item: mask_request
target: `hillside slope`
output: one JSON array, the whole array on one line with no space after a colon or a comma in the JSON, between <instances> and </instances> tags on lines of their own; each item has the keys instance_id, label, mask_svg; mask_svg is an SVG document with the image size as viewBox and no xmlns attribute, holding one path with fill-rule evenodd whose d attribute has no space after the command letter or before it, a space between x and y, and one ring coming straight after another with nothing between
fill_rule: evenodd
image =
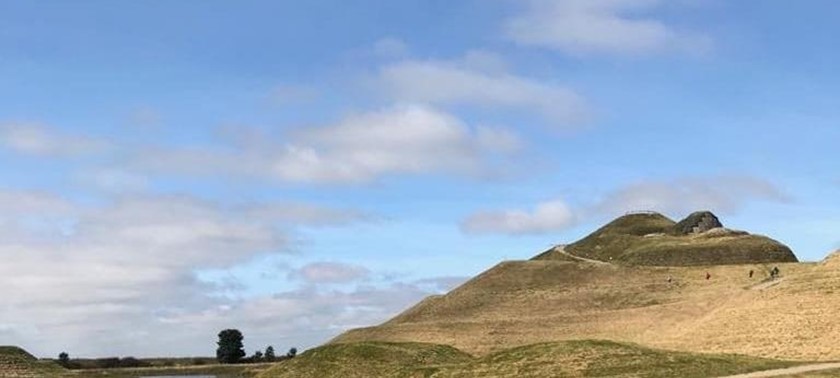
<instances>
[{"instance_id":1,"label":"hillside slope","mask_svg":"<svg viewBox=\"0 0 840 378\"><path fill-rule=\"evenodd\" d=\"M504 262L474 278L446 295L430 298L380 326L351 330L334 339L335 343L377 340L398 342L413 341L451 345L469 353L484 355L519 345L575 339L605 339L684 351L738 353L774 358L805 360L840 360L840 348L836 348L836 340L840 340L840 327L832 314L840 313L840 264L834 261L820 264L799 263L732 265L704 267L650 267L567 261L537 260ZM768 282L769 269L780 267L783 278ZM751 279L748 274L751 269L756 273Z\"/></svg>"},{"instance_id":2,"label":"hillside slope","mask_svg":"<svg viewBox=\"0 0 840 378\"><path fill-rule=\"evenodd\" d=\"M0 377L5 378L30 378L53 377L64 376L68 371L53 362L44 361L40 361L24 350L20 348L12 346L0 346Z\"/></svg>"},{"instance_id":3,"label":"hillside slope","mask_svg":"<svg viewBox=\"0 0 840 378\"><path fill-rule=\"evenodd\" d=\"M670 266L687 266L797 262L796 257L788 247L768 237L723 228L718 218L710 212L701 211L693 213L678 223L658 213L629 214L618 218L580 240L565 247L569 254L590 259L628 265ZM538 255L535 259L557 259L556 253Z\"/></svg>"},{"instance_id":4,"label":"hillside slope","mask_svg":"<svg viewBox=\"0 0 840 378\"><path fill-rule=\"evenodd\" d=\"M684 348L714 352L732 350L731 345L737 345L739 353L767 356L783 356L796 359L840 360L840 319L836 318L840 310L840 255L835 254L808 269L783 274L782 279L770 282L764 290L751 290L736 297L720 308L695 321L681 333L668 340L663 340L662 345L679 345Z\"/></svg>"}]
</instances>

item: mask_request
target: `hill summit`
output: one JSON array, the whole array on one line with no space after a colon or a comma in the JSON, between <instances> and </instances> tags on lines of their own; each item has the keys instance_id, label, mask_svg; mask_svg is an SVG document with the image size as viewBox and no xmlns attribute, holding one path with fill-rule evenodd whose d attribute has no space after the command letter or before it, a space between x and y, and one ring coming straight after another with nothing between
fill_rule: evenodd
<instances>
[{"instance_id":1,"label":"hill summit","mask_svg":"<svg viewBox=\"0 0 840 378\"><path fill-rule=\"evenodd\" d=\"M616 219L580 240L566 246L564 252L551 250L534 258L536 260L561 260L569 258L566 254L583 258L626 265L675 266L718 265L797 262L797 258L787 246L767 237L724 228L719 218L710 211L699 211L691 214L681 221L676 222L661 214L653 212L627 214Z\"/></svg>"}]
</instances>

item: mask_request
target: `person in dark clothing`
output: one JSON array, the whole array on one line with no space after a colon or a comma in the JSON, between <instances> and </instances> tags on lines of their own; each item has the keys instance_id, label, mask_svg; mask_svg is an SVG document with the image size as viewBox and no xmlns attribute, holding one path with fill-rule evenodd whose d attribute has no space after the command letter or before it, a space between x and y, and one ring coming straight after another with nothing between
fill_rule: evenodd
<instances>
[{"instance_id":1,"label":"person in dark clothing","mask_svg":"<svg viewBox=\"0 0 840 378\"><path fill-rule=\"evenodd\" d=\"M708 272L706 272L706 280L709 280L711 278L711 274Z\"/></svg>"},{"instance_id":2,"label":"person in dark clothing","mask_svg":"<svg viewBox=\"0 0 840 378\"><path fill-rule=\"evenodd\" d=\"M749 278L752 278L754 274L754 272L755 271L751 270L749 272Z\"/></svg>"}]
</instances>

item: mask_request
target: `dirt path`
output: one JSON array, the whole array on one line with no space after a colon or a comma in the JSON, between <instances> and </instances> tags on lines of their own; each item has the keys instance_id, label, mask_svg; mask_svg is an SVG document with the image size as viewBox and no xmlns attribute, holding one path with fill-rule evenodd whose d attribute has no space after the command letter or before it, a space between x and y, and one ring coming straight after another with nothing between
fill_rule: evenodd
<instances>
[{"instance_id":1,"label":"dirt path","mask_svg":"<svg viewBox=\"0 0 840 378\"><path fill-rule=\"evenodd\" d=\"M577 256L570 254L565 251L565 245L559 245L554 247L555 251L568 257L575 260L596 264L605 265L611 264L610 263L598 260L595 260Z\"/></svg>"},{"instance_id":2,"label":"dirt path","mask_svg":"<svg viewBox=\"0 0 840 378\"><path fill-rule=\"evenodd\" d=\"M723 377L719 378L754 378L773 377L797 374L834 369L840 369L840 362L835 363L825 363L805 365L782 369L769 370Z\"/></svg>"}]
</instances>

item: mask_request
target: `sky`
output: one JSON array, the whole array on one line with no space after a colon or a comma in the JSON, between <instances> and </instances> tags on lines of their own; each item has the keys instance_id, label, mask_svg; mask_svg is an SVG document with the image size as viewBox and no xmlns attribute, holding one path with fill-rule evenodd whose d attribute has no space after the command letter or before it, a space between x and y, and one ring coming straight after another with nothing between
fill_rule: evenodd
<instances>
[{"instance_id":1,"label":"sky","mask_svg":"<svg viewBox=\"0 0 840 378\"><path fill-rule=\"evenodd\" d=\"M556 244L572 242L628 211L655 210L677 220L696 210L713 210L727 227L766 234L790 246L802 261L817 261L840 247L840 163L837 145L840 138L837 1L601 0L450 0L174 1L0 1L0 318L0 344L18 345L44 358L66 351L73 357L214 355L218 331L231 327L243 331L248 355L271 344L278 350L315 347L349 328L379 324L427 295L443 293L503 260L526 259Z\"/></svg>"}]
</instances>

